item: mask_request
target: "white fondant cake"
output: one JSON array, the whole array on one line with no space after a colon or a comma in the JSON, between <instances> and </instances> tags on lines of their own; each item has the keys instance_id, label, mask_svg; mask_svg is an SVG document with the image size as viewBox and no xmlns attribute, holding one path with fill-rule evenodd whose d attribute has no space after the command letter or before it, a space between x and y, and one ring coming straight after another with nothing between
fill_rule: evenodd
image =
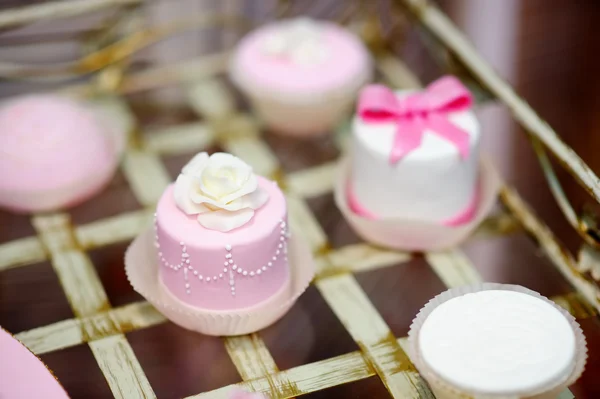
<instances>
[{"instance_id":1,"label":"white fondant cake","mask_svg":"<svg viewBox=\"0 0 600 399\"><path fill-rule=\"evenodd\" d=\"M363 119L359 114L354 118L352 130L353 136L351 175L351 189L355 200L368 212L380 217L393 217L435 222L441 222L458 217L468 211L475 201L479 160L480 127L472 111L461 111L443 115L448 121L468 134L467 157L462 157L457 146L426 125L420 145L395 162L390 161L396 136L404 134L403 127L394 120L382 123L375 123ZM405 99L412 92L400 91L395 93L398 101Z\"/></svg>"},{"instance_id":2,"label":"white fondant cake","mask_svg":"<svg viewBox=\"0 0 600 399\"><path fill-rule=\"evenodd\" d=\"M423 323L418 338L420 355L429 368L444 381L464 391L492 395L513 395L526 394L548 386L570 374L575 366L576 348L575 334L567 319L553 306L541 299L519 292L500 290L489 290L468 294L451 299L435 308Z\"/></svg>"}]
</instances>

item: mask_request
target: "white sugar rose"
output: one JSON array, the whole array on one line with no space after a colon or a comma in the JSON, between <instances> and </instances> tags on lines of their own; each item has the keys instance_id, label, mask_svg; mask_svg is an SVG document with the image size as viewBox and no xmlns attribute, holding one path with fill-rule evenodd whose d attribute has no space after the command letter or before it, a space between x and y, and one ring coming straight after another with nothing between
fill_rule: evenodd
<instances>
[{"instance_id":1,"label":"white sugar rose","mask_svg":"<svg viewBox=\"0 0 600 399\"><path fill-rule=\"evenodd\" d=\"M225 153L215 153L210 156L205 152L196 155L182 170L175 183L174 194L175 202L182 211L189 215L197 215L198 222L204 227L208 229L226 232L242 226L249 222L254 215L254 211L264 205L268 199L268 193L259 186L257 178L250 166L235 156Z\"/></svg>"},{"instance_id":2,"label":"white sugar rose","mask_svg":"<svg viewBox=\"0 0 600 399\"><path fill-rule=\"evenodd\" d=\"M323 62L328 56L327 51L322 32L322 29L318 22L313 21L307 18L300 18L284 22L282 22L280 27L264 39L263 47L266 54L276 57L281 57L300 65L314 65Z\"/></svg>"}]
</instances>

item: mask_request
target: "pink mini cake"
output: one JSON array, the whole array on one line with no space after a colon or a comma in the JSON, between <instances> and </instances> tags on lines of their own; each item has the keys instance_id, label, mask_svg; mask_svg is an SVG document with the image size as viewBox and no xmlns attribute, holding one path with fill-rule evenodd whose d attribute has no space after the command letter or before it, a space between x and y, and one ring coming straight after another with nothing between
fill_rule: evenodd
<instances>
[{"instance_id":1,"label":"pink mini cake","mask_svg":"<svg viewBox=\"0 0 600 399\"><path fill-rule=\"evenodd\" d=\"M30 212L51 210L79 203L99 191L111 178L117 164L118 154L105 127L90 108L76 101L53 95L34 95L17 98L4 103L0 108L0 205L16 211Z\"/></svg>"},{"instance_id":2,"label":"pink mini cake","mask_svg":"<svg viewBox=\"0 0 600 399\"><path fill-rule=\"evenodd\" d=\"M348 113L359 89L372 78L372 63L369 53L358 37L347 30L332 23L301 18L276 22L260 28L242 39L233 56L230 68L231 79L250 99L256 111L267 125L275 131L295 135L309 135L329 132Z\"/></svg>"},{"instance_id":3,"label":"pink mini cake","mask_svg":"<svg viewBox=\"0 0 600 399\"><path fill-rule=\"evenodd\" d=\"M288 231L286 202L284 196L275 183L253 174L251 167L233 155L222 153L216 153L210 156L206 153L199 153L183 169L176 182L165 191L157 206L155 224L155 236L160 272L160 280L169 293L182 302L193 307L216 311L226 311L254 307L289 286L290 274L287 256Z\"/></svg>"}]
</instances>

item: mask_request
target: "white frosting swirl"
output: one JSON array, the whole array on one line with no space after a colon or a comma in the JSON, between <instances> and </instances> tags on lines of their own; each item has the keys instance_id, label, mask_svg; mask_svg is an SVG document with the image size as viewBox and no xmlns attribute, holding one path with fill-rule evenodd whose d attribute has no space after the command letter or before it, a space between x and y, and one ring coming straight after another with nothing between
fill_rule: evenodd
<instances>
[{"instance_id":1,"label":"white frosting swirl","mask_svg":"<svg viewBox=\"0 0 600 399\"><path fill-rule=\"evenodd\" d=\"M254 211L264 205L268 199L268 193L259 186L257 178L251 167L240 159L230 154L224 153L215 153L209 156L205 151L196 155L182 170L175 183L174 196L177 206L188 215L197 215L198 222L205 228L222 232L226 232L242 226L249 222L254 215Z\"/></svg>"},{"instance_id":2,"label":"white frosting swirl","mask_svg":"<svg viewBox=\"0 0 600 399\"><path fill-rule=\"evenodd\" d=\"M266 54L273 57L282 58L299 65L314 65L323 62L328 56L327 45L324 43L322 29L318 23L306 18L299 18L286 22L284 22L269 35L265 39L263 43L263 49Z\"/></svg>"}]
</instances>

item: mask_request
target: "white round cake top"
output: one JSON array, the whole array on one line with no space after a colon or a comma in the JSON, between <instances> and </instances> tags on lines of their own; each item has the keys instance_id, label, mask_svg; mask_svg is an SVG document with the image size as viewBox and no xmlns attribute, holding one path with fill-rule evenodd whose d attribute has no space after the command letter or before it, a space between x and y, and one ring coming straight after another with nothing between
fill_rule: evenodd
<instances>
[{"instance_id":1,"label":"white round cake top","mask_svg":"<svg viewBox=\"0 0 600 399\"><path fill-rule=\"evenodd\" d=\"M434 373L449 384L467 392L487 394L515 394L531 392L545 387L571 372L575 362L576 345L574 332L567 319L553 306L541 299L523 293L501 290L488 290L456 297L438 306L426 319L419 333L419 349L423 360Z\"/></svg>"}]
</instances>

